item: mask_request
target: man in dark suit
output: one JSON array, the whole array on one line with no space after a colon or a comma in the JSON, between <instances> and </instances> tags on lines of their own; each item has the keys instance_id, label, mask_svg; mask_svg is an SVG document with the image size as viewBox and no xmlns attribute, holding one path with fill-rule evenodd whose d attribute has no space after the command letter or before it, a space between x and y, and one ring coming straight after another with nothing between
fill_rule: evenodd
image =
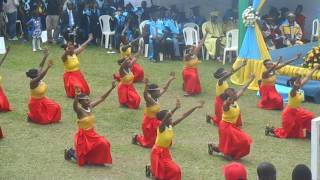
<instances>
[{"instance_id":1,"label":"man in dark suit","mask_svg":"<svg viewBox=\"0 0 320 180\"><path fill-rule=\"evenodd\" d=\"M73 3L69 1L67 3L67 9L65 10L64 11L61 18L61 29L63 33L64 38L68 41L70 39L69 35L73 32L74 28L78 26L78 15L75 9L75 7Z\"/></svg>"}]
</instances>

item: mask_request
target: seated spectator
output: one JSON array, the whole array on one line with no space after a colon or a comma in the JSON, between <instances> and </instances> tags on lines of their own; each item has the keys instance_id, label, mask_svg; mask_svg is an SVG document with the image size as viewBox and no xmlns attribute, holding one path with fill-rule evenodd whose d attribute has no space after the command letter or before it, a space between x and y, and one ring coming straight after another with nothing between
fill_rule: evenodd
<instances>
[{"instance_id":1,"label":"seated spectator","mask_svg":"<svg viewBox=\"0 0 320 180\"><path fill-rule=\"evenodd\" d=\"M247 180L247 172L246 168L242 164L234 162L232 163L227 164L229 165L224 166L223 172L224 174L225 180Z\"/></svg>"},{"instance_id":2,"label":"seated spectator","mask_svg":"<svg viewBox=\"0 0 320 180\"><path fill-rule=\"evenodd\" d=\"M295 12L295 17L296 15L295 19L296 21L300 26L302 30L303 35L304 35L305 19L307 18L302 14L303 8L303 6L302 5L298 5Z\"/></svg>"},{"instance_id":3,"label":"seated spectator","mask_svg":"<svg viewBox=\"0 0 320 180\"><path fill-rule=\"evenodd\" d=\"M90 0L90 1L86 3L81 16L80 19L79 25L81 30L83 34L83 39L87 39L87 38L91 32L93 35L94 40L91 42L96 43L96 39L99 38L100 33L99 32L100 28L98 22L99 17L99 13L95 0Z\"/></svg>"},{"instance_id":4,"label":"seated spectator","mask_svg":"<svg viewBox=\"0 0 320 180\"><path fill-rule=\"evenodd\" d=\"M120 37L127 23L126 21L127 17L127 13L125 12L124 11L122 6L118 6L117 9L117 11L115 13L115 48L118 49L120 48Z\"/></svg>"},{"instance_id":5,"label":"seated spectator","mask_svg":"<svg viewBox=\"0 0 320 180\"><path fill-rule=\"evenodd\" d=\"M264 162L258 165L260 166L257 167L257 171L258 179L256 180L276 180L276 170L274 166L270 163L266 162Z\"/></svg>"},{"instance_id":6,"label":"seated spectator","mask_svg":"<svg viewBox=\"0 0 320 180\"><path fill-rule=\"evenodd\" d=\"M238 23L237 19L234 19L234 17L229 17L225 22L224 20L223 29L224 34L225 34L229 31L234 29L238 29Z\"/></svg>"},{"instance_id":7,"label":"seated spectator","mask_svg":"<svg viewBox=\"0 0 320 180\"><path fill-rule=\"evenodd\" d=\"M274 21L274 23L278 25L279 19L280 14L277 8L272 6L269 11L268 14L268 16L272 18Z\"/></svg>"},{"instance_id":8,"label":"seated spectator","mask_svg":"<svg viewBox=\"0 0 320 180\"><path fill-rule=\"evenodd\" d=\"M265 41L268 49L271 50L272 50L284 47L283 46L283 41L281 37L281 32L279 28L276 24L274 20L271 16L267 15L266 15L262 17L262 21L261 30Z\"/></svg>"},{"instance_id":9,"label":"seated spectator","mask_svg":"<svg viewBox=\"0 0 320 180\"><path fill-rule=\"evenodd\" d=\"M294 169L292 173L292 180L312 180L312 175L310 170L306 165L300 164L298 165L297 165Z\"/></svg>"},{"instance_id":10,"label":"seated spectator","mask_svg":"<svg viewBox=\"0 0 320 180\"><path fill-rule=\"evenodd\" d=\"M167 30L168 30L166 40L166 45L167 52L171 58L172 59L181 59L180 52L179 44L179 40L181 36L178 23L177 20L177 15L176 13L172 13L171 16L164 20L164 23Z\"/></svg>"},{"instance_id":11,"label":"seated spectator","mask_svg":"<svg viewBox=\"0 0 320 180\"><path fill-rule=\"evenodd\" d=\"M101 15L105 15L114 16L116 9L114 6L113 0L104 0L104 1L100 10Z\"/></svg>"},{"instance_id":12,"label":"seated spectator","mask_svg":"<svg viewBox=\"0 0 320 180\"><path fill-rule=\"evenodd\" d=\"M190 8L192 12L192 14L190 18L189 17L188 21L196 24L200 27L202 26L202 24L207 20L202 16L200 14L200 6L195 6Z\"/></svg>"},{"instance_id":13,"label":"seated spectator","mask_svg":"<svg viewBox=\"0 0 320 180\"><path fill-rule=\"evenodd\" d=\"M284 7L280 9L280 17L278 19L278 25L281 25L287 21L287 16L290 10L288 8Z\"/></svg>"},{"instance_id":14,"label":"seated spectator","mask_svg":"<svg viewBox=\"0 0 320 180\"><path fill-rule=\"evenodd\" d=\"M280 27L281 33L281 35L283 39L283 44L287 47L293 46L296 45L301 45L304 43L300 40L302 40L302 35L303 37L302 31L299 25L295 20L295 16L293 13L289 13L287 17L287 22L283 23Z\"/></svg>"},{"instance_id":15,"label":"seated spectator","mask_svg":"<svg viewBox=\"0 0 320 180\"><path fill-rule=\"evenodd\" d=\"M210 57L219 61L223 58L220 57L222 56L225 42L225 36L223 32L223 25L218 20L219 13L218 11L214 11L210 13L211 19L210 17L210 21L205 22L202 26L202 30L203 34L207 34L207 37L205 41L205 46L207 50Z\"/></svg>"},{"instance_id":16,"label":"seated spectator","mask_svg":"<svg viewBox=\"0 0 320 180\"><path fill-rule=\"evenodd\" d=\"M68 31L68 29L72 30L74 27L78 26L78 20L77 13L75 9L75 7L73 3L69 1L67 4L67 8L63 13L61 19L61 27L63 34Z\"/></svg>"}]
</instances>

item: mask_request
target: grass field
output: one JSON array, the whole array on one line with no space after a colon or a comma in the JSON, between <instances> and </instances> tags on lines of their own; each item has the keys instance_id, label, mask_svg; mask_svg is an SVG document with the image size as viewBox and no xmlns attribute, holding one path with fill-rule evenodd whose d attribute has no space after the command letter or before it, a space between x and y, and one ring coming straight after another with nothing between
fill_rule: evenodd
<instances>
[{"instance_id":1,"label":"grass field","mask_svg":"<svg viewBox=\"0 0 320 180\"><path fill-rule=\"evenodd\" d=\"M49 46L50 58L54 60L55 65L49 72L45 80L49 87L47 96L60 104L62 108L62 118L61 123L43 126L26 122L29 93L29 81L24 74L29 68L36 67L42 58L42 52L33 53L30 45L18 44L11 44L12 51L1 69L1 74L4 80L3 84L14 111L7 113L1 113L0 118L0 124L5 134L5 138L0 141L0 179L75 179L79 180L98 179L123 180L140 180L145 179L144 168L149 161L149 150L131 144L131 136L141 131L140 126L143 114L144 104L143 100L140 109L136 111L118 107L116 88L105 102L94 110L97 121L96 130L99 134L103 135L110 141L113 160L113 167L94 167L90 166L80 167L72 162L65 161L63 157L63 149L73 145L73 137L77 130L75 113L72 108L72 100L66 97L63 85L63 65L60 59L63 50L55 46ZM212 61L203 62L199 68L203 90L202 94L196 97L183 98L181 70L184 65L180 62L167 61L157 64L151 63L143 58L138 61L144 68L146 76L153 82L164 85L171 70L176 72L177 78L161 100L162 109L174 108L176 96L181 98L182 107L173 117L178 117L199 100L206 100L205 108L195 112L175 129L174 144L172 148L172 153L175 160L181 167L183 180L207 180L211 179L222 180L222 167L229 162L220 156L209 156L207 152L207 142L218 140L217 128L205 122L205 114L213 112L213 100L216 83L212 76L212 72L223 65ZM250 154L239 162L245 164L248 169L250 180L256 179L256 166L263 161L268 161L276 165L279 180L286 180L290 179L292 169L296 164L303 163L310 165L310 140L283 140L264 136L264 128L269 122L273 125L280 126L281 122L281 111L265 111L257 108L258 99L253 91L247 91L239 101L244 121L244 130L252 137L254 142ZM92 100L100 95L111 86L112 75L118 68L116 61L119 55L108 55L104 49L90 47L80 56L81 64L81 69L90 85L92 93ZM319 105L304 102L303 106L319 115ZM136 84L137 91L142 95L143 84ZM228 70L231 65L227 65Z\"/></svg>"}]
</instances>

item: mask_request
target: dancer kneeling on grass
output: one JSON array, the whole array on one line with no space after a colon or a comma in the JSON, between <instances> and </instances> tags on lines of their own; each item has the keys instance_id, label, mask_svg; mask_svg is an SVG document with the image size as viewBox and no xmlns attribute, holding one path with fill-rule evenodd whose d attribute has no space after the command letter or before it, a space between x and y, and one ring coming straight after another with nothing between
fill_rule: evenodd
<instances>
[{"instance_id":1,"label":"dancer kneeling on grass","mask_svg":"<svg viewBox=\"0 0 320 180\"><path fill-rule=\"evenodd\" d=\"M144 115L143 120L141 126L142 132L143 130L143 135L134 135L132 142L134 144L138 144L142 146L147 148L151 148L154 144L156 139L157 132L157 128L159 127L161 121L159 121L156 117L157 113L160 112L160 108L159 99L168 89L171 83L175 78L175 73L171 71L170 76L170 77L162 91L157 84L149 84L149 80L145 78L145 82L144 97L146 103L146 107L144 111Z\"/></svg>"},{"instance_id":2,"label":"dancer kneeling on grass","mask_svg":"<svg viewBox=\"0 0 320 180\"><path fill-rule=\"evenodd\" d=\"M30 83L31 95L29 100L29 104L28 121L29 121L40 124L46 124L55 123L61 120L61 112L60 105L55 102L52 100L48 99L45 95L47 91L47 84L41 80L44 78L48 71L53 65L53 61L51 59L49 62L46 68L44 70L43 67L44 65L48 56L48 51L47 48L44 52L45 55L42 61L39 66L39 69L31 69L25 74L31 79Z\"/></svg>"},{"instance_id":3,"label":"dancer kneeling on grass","mask_svg":"<svg viewBox=\"0 0 320 180\"><path fill-rule=\"evenodd\" d=\"M207 123L211 123L211 121L215 124L213 125L219 126L220 121L221 121L223 110L223 99L222 97L225 90L229 88L229 86L227 80L230 77L235 73L241 69L242 67L246 66L247 62L248 61L244 61L242 65L236 69L231 71L230 73L224 70L224 68L220 68L213 74L215 79L217 79L216 87L215 92L216 94L214 102L215 108L214 110L215 114L214 116L207 115L206 118Z\"/></svg>"},{"instance_id":4,"label":"dancer kneeling on grass","mask_svg":"<svg viewBox=\"0 0 320 180\"><path fill-rule=\"evenodd\" d=\"M289 93L289 98L287 107L283 110L282 115L282 128L276 128L267 126L265 130L265 135L272 135L279 138L311 138L311 122L313 118L314 120L315 114L301 107L301 104L304 99L304 96L300 90L303 85L307 83L311 78L314 73L318 70L320 66L318 64L314 69L309 72L306 77L302 79L300 78L292 78L288 81L288 85L292 85L292 89ZM304 135L304 130L306 130L306 135Z\"/></svg>"},{"instance_id":5,"label":"dancer kneeling on grass","mask_svg":"<svg viewBox=\"0 0 320 180\"><path fill-rule=\"evenodd\" d=\"M0 112L6 112L11 111L10 103L9 102L6 95L4 90L2 86L2 78L0 75ZM6 58L10 50L10 48L7 48L6 51L5 55L4 55L0 61L0 68Z\"/></svg>"},{"instance_id":6,"label":"dancer kneeling on grass","mask_svg":"<svg viewBox=\"0 0 320 180\"><path fill-rule=\"evenodd\" d=\"M266 69L266 71L262 73L262 78L259 92L260 90L261 99L258 104L258 107L263 109L272 110L282 110L283 108L283 99L279 93L277 91L275 87L276 79L276 71L300 58L302 54L300 54L295 58L290 60L283 64L280 64L282 57L280 57L277 63L273 64L271 60L269 59L264 60L263 63Z\"/></svg>"},{"instance_id":7,"label":"dancer kneeling on grass","mask_svg":"<svg viewBox=\"0 0 320 180\"><path fill-rule=\"evenodd\" d=\"M219 125L219 146L212 144L208 144L208 152L211 156L214 151L218 153L222 153L225 157L229 157L235 160L238 160L250 153L250 147L252 140L246 133L236 126L237 122L241 116L240 108L236 101L240 98L246 90L250 84L254 79L256 75L252 74L249 81L238 91L231 88L229 88L224 92L226 100L224 101L223 110L222 120Z\"/></svg>"},{"instance_id":8,"label":"dancer kneeling on grass","mask_svg":"<svg viewBox=\"0 0 320 180\"><path fill-rule=\"evenodd\" d=\"M129 59L121 59L117 62L120 66L119 72L121 79L119 84L118 85L118 100L120 104L121 105L127 107L131 109L138 109L140 104L140 96L137 92L135 88L133 83L134 77L133 73L130 70L131 64L134 62Z\"/></svg>"},{"instance_id":9,"label":"dancer kneeling on grass","mask_svg":"<svg viewBox=\"0 0 320 180\"><path fill-rule=\"evenodd\" d=\"M180 168L172 159L170 151L170 148L172 144L173 134L173 127L178 124L187 117L198 108L202 108L204 104L204 101L201 101L198 105L194 107L185 113L184 113L182 117L173 122L172 119L172 113L167 110L163 110L158 113L157 118L162 122L157 130L157 136L155 144L152 149L150 159L151 157L151 168L148 164L146 167L146 176L150 177L151 175L157 179L162 180L181 180L181 172ZM179 99L177 101L177 105L174 111L180 107Z\"/></svg>"},{"instance_id":10,"label":"dancer kneeling on grass","mask_svg":"<svg viewBox=\"0 0 320 180\"><path fill-rule=\"evenodd\" d=\"M197 47L191 46L187 46L186 49L186 54L184 58L185 64L185 66L182 73L183 79L183 89L185 92L184 96L191 96L196 95L201 93L201 86L198 71L198 65L200 62L197 56L203 45L206 38L206 34Z\"/></svg>"},{"instance_id":11,"label":"dancer kneeling on grass","mask_svg":"<svg viewBox=\"0 0 320 180\"><path fill-rule=\"evenodd\" d=\"M112 159L110 149L110 143L102 136L96 133L94 129L95 119L94 115L92 113L92 109L94 108L105 100L116 86L115 82L112 82L112 87L98 99L95 101L91 102L89 96L81 92L79 88L76 88L75 97L73 105L74 110L77 115L78 121L77 119L78 130L74 138L74 145L75 151L72 147L68 150L65 149L65 153L64 154L65 160L75 159L80 167L87 164L92 165L112 165Z\"/></svg>"},{"instance_id":12,"label":"dancer kneeling on grass","mask_svg":"<svg viewBox=\"0 0 320 180\"><path fill-rule=\"evenodd\" d=\"M64 83L66 94L69 97L73 98L75 95L75 87L79 87L81 91L82 92L88 95L90 94L90 90L88 85L83 75L80 70L80 65L79 58L77 57L80 53L84 51L88 43L93 39L93 35L89 33L89 39L76 49L75 48L75 44L74 46L73 42L68 42L67 46L65 47L65 51L63 55L62 56L62 60L64 64Z\"/></svg>"},{"instance_id":13,"label":"dancer kneeling on grass","mask_svg":"<svg viewBox=\"0 0 320 180\"><path fill-rule=\"evenodd\" d=\"M144 71L142 67L137 63L137 59L140 54L141 46L137 53L132 55L132 53L131 44L139 40L140 38L140 37L134 40L129 43L126 36L121 36L121 40L120 49L121 58L129 58L129 59L134 62L131 65L130 69L134 76L134 82L139 82L143 81L144 77ZM120 81L120 75L119 73L115 73L114 75L114 79L115 79L118 81Z\"/></svg>"}]
</instances>

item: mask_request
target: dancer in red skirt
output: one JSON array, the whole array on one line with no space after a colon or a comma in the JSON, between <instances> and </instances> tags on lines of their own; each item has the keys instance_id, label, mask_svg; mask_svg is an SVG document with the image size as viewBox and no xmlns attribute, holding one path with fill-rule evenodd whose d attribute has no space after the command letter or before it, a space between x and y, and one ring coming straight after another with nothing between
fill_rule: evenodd
<instances>
[{"instance_id":1,"label":"dancer in red skirt","mask_svg":"<svg viewBox=\"0 0 320 180\"><path fill-rule=\"evenodd\" d=\"M76 49L75 50L75 44L74 46L73 42L68 42L67 46L64 53L62 57L62 60L64 64L64 83L66 94L69 97L73 98L75 95L75 87L79 87L81 91L82 92L89 95L90 94L90 90L88 85L83 75L80 70L80 65L79 58L77 57L80 53L84 51L87 45L93 38L92 34L89 34L89 39Z\"/></svg>"},{"instance_id":2,"label":"dancer in red skirt","mask_svg":"<svg viewBox=\"0 0 320 180\"><path fill-rule=\"evenodd\" d=\"M154 144L156 139L157 129L160 125L160 121L156 118L156 114L161 111L160 110L159 98L167 91L171 83L175 78L176 80L175 73L171 71L170 76L170 77L162 91L157 84L149 84L149 81L146 77L145 81L144 98L146 103L146 107L144 111L144 115L141 127L143 134L144 135L134 135L132 141L133 144L138 144L142 146L142 147L151 148Z\"/></svg>"},{"instance_id":3,"label":"dancer in red skirt","mask_svg":"<svg viewBox=\"0 0 320 180\"><path fill-rule=\"evenodd\" d=\"M252 74L249 81L238 91L234 90L233 88L229 88L224 92L226 99L224 102L222 120L219 125L219 146L212 144L208 144L208 152L211 156L214 151L218 153L222 153L225 157L229 157L235 160L238 160L250 153L250 147L252 140L246 133L236 126L236 124L239 119L241 115L240 108L236 101L241 97L251 83L255 79L255 75Z\"/></svg>"},{"instance_id":4,"label":"dancer in red skirt","mask_svg":"<svg viewBox=\"0 0 320 180\"><path fill-rule=\"evenodd\" d=\"M186 50L186 54L184 58L185 60L185 66L182 73L183 79L183 89L185 93L184 96L193 96L198 94L201 93L201 86L198 71L198 65L200 62L197 56L203 45L206 38L206 34L197 47L191 46L187 46Z\"/></svg>"},{"instance_id":5,"label":"dancer in red skirt","mask_svg":"<svg viewBox=\"0 0 320 180\"><path fill-rule=\"evenodd\" d=\"M269 59L263 61L263 63L266 69L266 71L262 73L262 78L259 92L260 90L261 99L258 104L258 107L263 109L270 110L282 110L283 108L283 99L279 93L277 91L275 87L276 79L276 71L300 58L302 54L300 54L295 58L291 60L290 60L285 63L280 65L281 59L283 57L280 57L277 63L273 64L271 60Z\"/></svg>"},{"instance_id":6,"label":"dancer in red skirt","mask_svg":"<svg viewBox=\"0 0 320 180\"><path fill-rule=\"evenodd\" d=\"M319 70L320 65L317 65L303 79L299 78L293 78L288 81L288 84L292 86L292 90L289 93L289 98L287 107L283 110L282 115L282 128L276 128L267 126L265 130L265 135L272 135L279 138L311 138L311 121L315 118L315 114L301 107L301 104L304 99L304 95L300 92L301 87L309 81L314 73ZM306 130L306 135L304 134L304 130Z\"/></svg>"},{"instance_id":7,"label":"dancer in red skirt","mask_svg":"<svg viewBox=\"0 0 320 180\"><path fill-rule=\"evenodd\" d=\"M11 107L6 95L5 96L5 92L2 86L2 78L0 75L0 112L6 112L11 111ZM6 51L5 55L4 55L0 61L0 68L6 58L10 50L10 48L7 48Z\"/></svg>"},{"instance_id":8,"label":"dancer in red skirt","mask_svg":"<svg viewBox=\"0 0 320 180\"><path fill-rule=\"evenodd\" d=\"M219 68L214 74L214 78L218 80L216 84L215 94L216 94L214 102L215 108L214 110L215 114L214 116L207 115L206 118L207 123L211 123L211 122L218 127L221 120L223 111L223 101L224 101L222 97L225 90L229 88L229 86L227 80L230 77L235 73L241 69L242 67L246 66L247 62L248 61L244 61L244 63L236 69L231 71L230 73L224 70L224 68Z\"/></svg>"},{"instance_id":9,"label":"dancer in red skirt","mask_svg":"<svg viewBox=\"0 0 320 180\"><path fill-rule=\"evenodd\" d=\"M88 165L112 165L112 159L110 149L110 144L104 137L97 134L95 130L94 131L95 118L92 112L93 107L94 108L105 100L116 86L116 82L112 82L112 87L106 92L98 99L94 101L90 101L89 96L81 92L79 88L76 88L75 97L73 105L74 110L77 115L78 121L77 119L78 130L74 138L74 148L76 149L70 148L69 150L65 149L65 153L64 154L65 160L76 160L79 166Z\"/></svg>"},{"instance_id":10,"label":"dancer in red skirt","mask_svg":"<svg viewBox=\"0 0 320 180\"><path fill-rule=\"evenodd\" d=\"M155 144L152 148L150 158L151 162L151 166L147 165L146 168L146 176L148 177L152 176L156 179L163 180L181 180L181 172L180 168L172 159L170 151L170 148L172 144L173 135L173 128L197 109L203 107L204 103L202 100L198 105L194 107L185 113L183 115L181 118L179 118L173 122L172 119L172 113L167 110L163 110L158 113L157 118L162 122L157 130L157 136ZM175 107L174 111L178 109L181 105Z\"/></svg>"},{"instance_id":11,"label":"dancer in red skirt","mask_svg":"<svg viewBox=\"0 0 320 180\"><path fill-rule=\"evenodd\" d=\"M130 69L134 76L134 82L139 82L143 81L144 77L144 71L142 67L137 63L137 59L141 52L141 47L138 52L132 55L132 49L131 45L140 39L140 36L129 43L126 36L121 36L120 40L121 42L120 46L120 50L121 58L127 58L131 60L132 61ZM118 81L120 81L120 75L119 73L115 73L114 75L114 79L115 79Z\"/></svg>"},{"instance_id":12,"label":"dancer in red skirt","mask_svg":"<svg viewBox=\"0 0 320 180\"><path fill-rule=\"evenodd\" d=\"M28 106L29 108L28 117L28 121L40 124L46 124L55 123L61 120L61 110L60 105L45 96L46 93L48 88L46 83L41 80L46 76L46 75L48 71L53 65L53 61L51 59L48 63L47 68L43 68L48 56L48 51L46 48L44 51L44 57L42 61L39 66L39 69L31 69L25 74L31 79L30 83L30 87L31 93Z\"/></svg>"},{"instance_id":13,"label":"dancer in red skirt","mask_svg":"<svg viewBox=\"0 0 320 180\"><path fill-rule=\"evenodd\" d=\"M131 109L138 109L140 104L140 96L137 92L135 88L133 83L134 77L133 73L130 70L130 69L132 62L130 59L122 59L118 61L118 63L120 66L119 72L121 79L120 83L118 85L118 99L121 106L127 107Z\"/></svg>"}]
</instances>

